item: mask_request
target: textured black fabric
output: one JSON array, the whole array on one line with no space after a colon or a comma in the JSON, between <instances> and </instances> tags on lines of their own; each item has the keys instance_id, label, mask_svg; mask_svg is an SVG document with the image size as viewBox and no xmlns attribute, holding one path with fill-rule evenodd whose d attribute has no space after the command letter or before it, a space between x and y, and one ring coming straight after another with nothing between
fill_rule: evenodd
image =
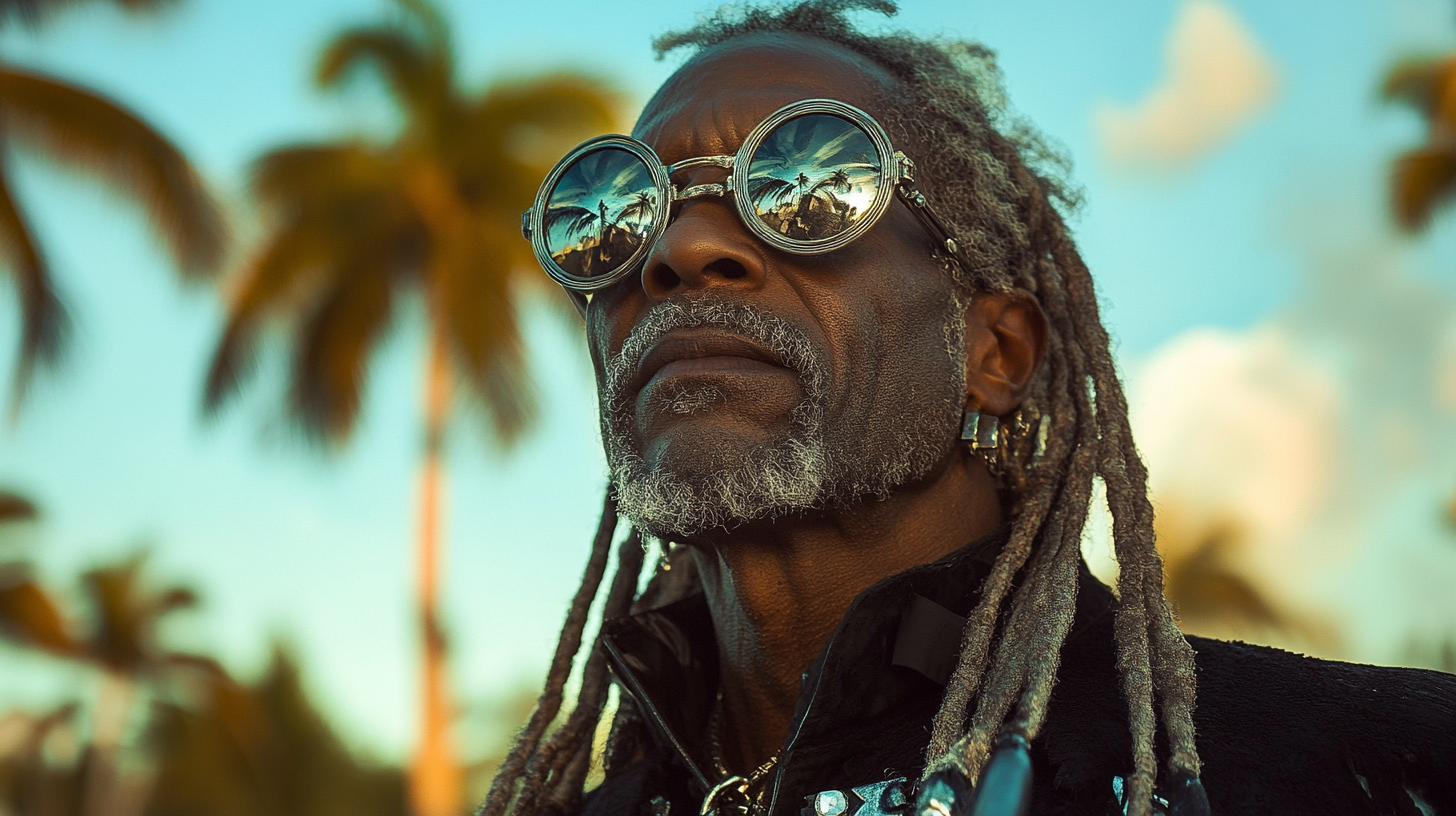
<instances>
[{"instance_id":1,"label":"textured black fabric","mask_svg":"<svg viewBox=\"0 0 1456 816\"><path fill-rule=\"evenodd\" d=\"M1197 654L1199 690L1195 720L1204 781L1214 814L1456 814L1456 675L1321 661L1269 648L1190 637ZM919 566L867 588L852 604L807 679L772 788L773 816L796 816L812 794L903 777L918 779L932 719L943 694L942 686L906 665L939 665L944 656L907 657L896 637L916 594L957 615L968 615L995 553L1004 541L1004 530L932 564ZM654 796L670 804L670 816L695 816L704 792L703 731L716 689L717 654L706 603L697 595L667 607L608 624L607 640L615 674L652 725L656 746L648 755L586 796L582 816L652 816ZM1033 814L1121 814L1113 779L1131 771L1131 751L1123 699L1115 670L1112 634L1113 595L1083 567L1074 627L1066 643L1045 726L1033 745Z\"/></svg>"}]
</instances>

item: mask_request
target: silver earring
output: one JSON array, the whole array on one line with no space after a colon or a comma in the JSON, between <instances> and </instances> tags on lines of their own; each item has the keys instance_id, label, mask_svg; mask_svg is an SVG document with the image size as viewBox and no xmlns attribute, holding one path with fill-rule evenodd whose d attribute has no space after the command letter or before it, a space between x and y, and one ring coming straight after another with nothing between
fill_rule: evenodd
<instances>
[{"instance_id":1,"label":"silver earring","mask_svg":"<svg viewBox=\"0 0 1456 816\"><path fill-rule=\"evenodd\" d=\"M997 447L999 440L1000 421L997 417L983 414L977 411L968 411L964 412L961 434L961 439L970 443L971 449L977 451L994 451Z\"/></svg>"}]
</instances>

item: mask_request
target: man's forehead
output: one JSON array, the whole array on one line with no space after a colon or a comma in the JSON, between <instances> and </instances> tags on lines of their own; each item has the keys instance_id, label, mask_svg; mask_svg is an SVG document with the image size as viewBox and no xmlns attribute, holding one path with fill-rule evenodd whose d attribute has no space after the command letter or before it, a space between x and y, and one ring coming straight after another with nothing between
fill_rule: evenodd
<instances>
[{"instance_id":1,"label":"man's forehead","mask_svg":"<svg viewBox=\"0 0 1456 816\"><path fill-rule=\"evenodd\" d=\"M835 98L876 114L877 103L895 83L884 69L845 47L815 37L793 34L757 34L738 38L710 48L693 58L664 83L644 109L632 134L652 146L668 162L689 157L733 152L756 125L781 106L807 98Z\"/></svg>"}]
</instances>

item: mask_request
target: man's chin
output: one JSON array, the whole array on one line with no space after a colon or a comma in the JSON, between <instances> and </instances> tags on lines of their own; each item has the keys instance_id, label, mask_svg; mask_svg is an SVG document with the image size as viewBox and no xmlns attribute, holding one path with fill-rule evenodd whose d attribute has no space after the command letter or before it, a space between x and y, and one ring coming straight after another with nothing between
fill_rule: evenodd
<instances>
[{"instance_id":1,"label":"man's chin","mask_svg":"<svg viewBox=\"0 0 1456 816\"><path fill-rule=\"evenodd\" d=\"M787 442L777 445L740 446L731 438L703 440L695 445L655 444L641 456L633 454L613 457L611 463L621 512L638 527L657 537L676 538L688 537L716 529L729 530L749 522L774 518L821 505L827 485L827 471L821 447Z\"/></svg>"},{"instance_id":2,"label":"man's chin","mask_svg":"<svg viewBox=\"0 0 1456 816\"><path fill-rule=\"evenodd\" d=\"M755 463L773 456L775 450L789 444L783 437L772 437L760 428L739 423L699 419L687 419L655 435L641 445L641 463L645 472L691 484L706 484L730 472L753 467Z\"/></svg>"}]
</instances>

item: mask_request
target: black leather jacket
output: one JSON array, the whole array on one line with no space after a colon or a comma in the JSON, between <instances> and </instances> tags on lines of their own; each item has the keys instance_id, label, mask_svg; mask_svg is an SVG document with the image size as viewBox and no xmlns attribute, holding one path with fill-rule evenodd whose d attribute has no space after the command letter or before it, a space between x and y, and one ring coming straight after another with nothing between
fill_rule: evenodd
<instances>
[{"instance_id":1,"label":"black leather jacket","mask_svg":"<svg viewBox=\"0 0 1456 816\"><path fill-rule=\"evenodd\" d=\"M1274 649L1189 637L1197 655L1199 682L1195 723L1205 785L1214 814L1444 814L1456 816L1456 675L1323 661ZM839 790L848 804L843 816L891 814L899 800L873 784L904 778L912 785L922 771L931 722L958 651L959 631L1005 535L1003 530L938 561L906 570L867 589L852 604L806 678L775 777L768 782L770 816L811 815L816 794ZM706 790L714 783L703 755L704 732L717 692L717 649L707 605L700 594L608 624L606 642L617 680L639 707L653 733L654 746L642 759L615 773L585 798L581 816L696 816ZM1132 766L1124 702L1114 666L1112 628L1114 597L1083 566L1076 614L1043 730L1033 744L1033 814L1122 814L1121 782Z\"/></svg>"}]
</instances>

